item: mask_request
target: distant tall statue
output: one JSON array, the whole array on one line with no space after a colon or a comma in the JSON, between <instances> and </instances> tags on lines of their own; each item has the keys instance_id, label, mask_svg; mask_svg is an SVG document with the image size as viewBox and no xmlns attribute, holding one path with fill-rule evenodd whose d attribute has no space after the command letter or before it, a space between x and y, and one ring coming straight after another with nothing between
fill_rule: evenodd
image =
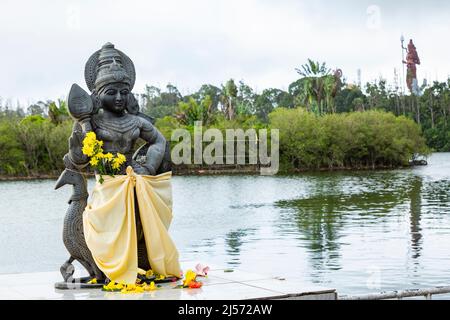
<instances>
[{"instance_id":1,"label":"distant tall statue","mask_svg":"<svg viewBox=\"0 0 450 320\"><path fill-rule=\"evenodd\" d=\"M418 85L417 76L417 70L416 65L420 65L420 60L415 46L413 43L412 39L410 39L407 49L406 61L402 61L407 67L407 71L406 80L408 88L410 92L417 95L421 92Z\"/></svg>"}]
</instances>

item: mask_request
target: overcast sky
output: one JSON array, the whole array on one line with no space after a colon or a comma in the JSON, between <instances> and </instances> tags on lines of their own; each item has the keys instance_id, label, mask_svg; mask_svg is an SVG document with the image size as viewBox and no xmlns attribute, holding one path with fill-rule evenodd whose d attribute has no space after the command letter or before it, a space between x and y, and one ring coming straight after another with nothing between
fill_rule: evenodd
<instances>
[{"instance_id":1,"label":"overcast sky","mask_svg":"<svg viewBox=\"0 0 450 320\"><path fill-rule=\"evenodd\" d=\"M326 62L329 67L342 69L345 77L351 82L357 80L357 69L362 69L362 83L378 78L380 74L392 82L394 68L401 70L400 34L413 39L422 63L418 68L419 84L425 76L431 81L446 79L450 73L450 1L356 1L309 1L225 0L173 1L169 0L153 1L94 1L82 0L60 1L44 0L38 1L2 0L0 4L0 54L3 72L0 78L0 97L25 104L45 99L55 99L66 96L72 83L76 82L86 88L83 77L85 63L89 56L106 42L112 42L134 61L138 78L133 92L142 93L145 83L163 87L169 82L177 86L183 94L195 92L204 82L219 85L228 79L243 80L259 91L268 87L287 88L290 83L298 78L295 70L309 58Z\"/></svg>"}]
</instances>

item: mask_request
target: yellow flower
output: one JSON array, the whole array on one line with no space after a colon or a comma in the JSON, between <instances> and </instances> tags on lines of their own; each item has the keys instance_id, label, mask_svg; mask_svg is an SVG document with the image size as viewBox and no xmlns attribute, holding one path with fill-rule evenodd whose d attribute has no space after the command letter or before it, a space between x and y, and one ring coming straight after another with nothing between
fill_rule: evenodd
<instances>
[{"instance_id":1,"label":"yellow flower","mask_svg":"<svg viewBox=\"0 0 450 320\"><path fill-rule=\"evenodd\" d=\"M138 286L135 288L135 292L138 293L143 293L144 292L144 288L142 286Z\"/></svg>"},{"instance_id":2,"label":"yellow flower","mask_svg":"<svg viewBox=\"0 0 450 320\"><path fill-rule=\"evenodd\" d=\"M119 169L120 168L120 164L114 161L113 162L111 166L112 166L112 169Z\"/></svg>"},{"instance_id":3,"label":"yellow flower","mask_svg":"<svg viewBox=\"0 0 450 320\"><path fill-rule=\"evenodd\" d=\"M163 275L157 274L155 280L164 280L165 278L165 276Z\"/></svg>"},{"instance_id":4,"label":"yellow flower","mask_svg":"<svg viewBox=\"0 0 450 320\"><path fill-rule=\"evenodd\" d=\"M106 285L103 286L103 289L107 291L109 291L122 290L124 286L123 285L119 283L115 283L113 280Z\"/></svg>"},{"instance_id":5,"label":"yellow flower","mask_svg":"<svg viewBox=\"0 0 450 320\"><path fill-rule=\"evenodd\" d=\"M92 166L96 166L98 164L99 160L97 157L92 157L90 161L90 165Z\"/></svg>"},{"instance_id":6,"label":"yellow flower","mask_svg":"<svg viewBox=\"0 0 450 320\"><path fill-rule=\"evenodd\" d=\"M82 149L83 154L88 155L86 156L90 156L89 157L94 155L94 147L90 145L87 145L87 144L83 146Z\"/></svg>"},{"instance_id":7,"label":"yellow flower","mask_svg":"<svg viewBox=\"0 0 450 320\"><path fill-rule=\"evenodd\" d=\"M126 158L123 154L117 153L117 155L112 161L112 168L115 169L119 169L122 164L126 161Z\"/></svg>"},{"instance_id":8,"label":"yellow flower","mask_svg":"<svg viewBox=\"0 0 450 320\"><path fill-rule=\"evenodd\" d=\"M94 140L96 140L96 136L95 132L91 131L87 133L85 139Z\"/></svg>"},{"instance_id":9,"label":"yellow flower","mask_svg":"<svg viewBox=\"0 0 450 320\"><path fill-rule=\"evenodd\" d=\"M112 159L114 158L112 153L109 152L103 155L103 157L108 161L114 160Z\"/></svg>"},{"instance_id":10,"label":"yellow flower","mask_svg":"<svg viewBox=\"0 0 450 320\"><path fill-rule=\"evenodd\" d=\"M195 281L197 275L194 271L190 270L189 269L186 273L185 278L183 282L183 286L189 286L189 284L193 281Z\"/></svg>"},{"instance_id":11,"label":"yellow flower","mask_svg":"<svg viewBox=\"0 0 450 320\"><path fill-rule=\"evenodd\" d=\"M83 154L87 155L90 157L94 156L94 154L102 154L103 150L101 147L103 146L103 141L100 141L96 139L96 134L93 132L88 132L83 140L83 145L82 150Z\"/></svg>"},{"instance_id":12,"label":"yellow flower","mask_svg":"<svg viewBox=\"0 0 450 320\"><path fill-rule=\"evenodd\" d=\"M124 285L121 291L121 293L131 293L135 292L136 293L140 293L144 291L145 290L141 287L137 286L134 284L127 284L129 285Z\"/></svg>"},{"instance_id":13,"label":"yellow flower","mask_svg":"<svg viewBox=\"0 0 450 320\"><path fill-rule=\"evenodd\" d=\"M149 278L153 276L154 274L152 270L150 269L145 273L147 274L145 274L147 278Z\"/></svg>"},{"instance_id":14,"label":"yellow flower","mask_svg":"<svg viewBox=\"0 0 450 320\"><path fill-rule=\"evenodd\" d=\"M97 280L98 279L94 278L89 281L88 280L88 284L97 284Z\"/></svg>"},{"instance_id":15,"label":"yellow flower","mask_svg":"<svg viewBox=\"0 0 450 320\"><path fill-rule=\"evenodd\" d=\"M96 144L96 139L94 138L93 140L92 138L87 136L87 138L86 136L83 140L83 145L88 145L92 146Z\"/></svg>"},{"instance_id":16,"label":"yellow flower","mask_svg":"<svg viewBox=\"0 0 450 320\"><path fill-rule=\"evenodd\" d=\"M126 157L122 154L121 153L117 153L116 161L121 165L122 164L126 161Z\"/></svg>"},{"instance_id":17,"label":"yellow flower","mask_svg":"<svg viewBox=\"0 0 450 320\"><path fill-rule=\"evenodd\" d=\"M95 133L93 132L89 132L89 134L88 132L83 140L83 144L86 144L93 145L97 142Z\"/></svg>"},{"instance_id":18,"label":"yellow flower","mask_svg":"<svg viewBox=\"0 0 450 320\"><path fill-rule=\"evenodd\" d=\"M145 283L140 287L142 287L144 291L153 291L157 289L157 285L156 287L155 282L152 281L149 285Z\"/></svg>"}]
</instances>

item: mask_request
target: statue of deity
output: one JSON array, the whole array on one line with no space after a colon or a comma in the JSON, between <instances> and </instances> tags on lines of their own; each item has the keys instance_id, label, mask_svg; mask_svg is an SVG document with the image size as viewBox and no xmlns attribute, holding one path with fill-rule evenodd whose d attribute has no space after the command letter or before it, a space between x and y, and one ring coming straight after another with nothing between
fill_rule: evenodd
<instances>
[{"instance_id":1,"label":"statue of deity","mask_svg":"<svg viewBox=\"0 0 450 320\"><path fill-rule=\"evenodd\" d=\"M139 107L135 98L131 92L135 81L135 71L133 63L129 57L115 48L113 44L107 43L90 57L85 67L85 75L86 83L91 93L90 97L75 84L69 96L69 107L71 114L75 119L74 133L76 136L80 132L94 131L99 139L104 141L104 152L119 152L127 156L127 165L131 165L136 173L153 175L170 170L170 162L167 156L171 155L167 151L165 137L152 125L151 118L139 112ZM80 152L80 146L71 139L69 154L70 161L78 168L84 168L88 162L87 157ZM133 158L133 148L137 138L142 138L147 144L145 161L138 161ZM92 107L88 108L87 113L80 105L90 98L92 102ZM162 162L165 155L166 161Z\"/></svg>"},{"instance_id":2,"label":"statue of deity","mask_svg":"<svg viewBox=\"0 0 450 320\"><path fill-rule=\"evenodd\" d=\"M86 180L80 171L89 165L89 159L82 151L82 142L87 132L94 131L98 140L103 140L103 148L105 153L110 152L114 154L120 153L126 156L126 163L122 168L120 174L124 175L129 167L133 168L134 174L152 176L171 171L170 150L164 136L153 126L151 118L139 112L139 106L132 92L135 81L135 70L134 65L130 58L122 52L116 49L112 43L106 43L102 48L91 55L85 66L85 78L86 84L91 93L89 94L76 84L72 86L68 100L69 112L75 121L69 143L69 151L63 158L66 169L61 175L57 183L56 189L68 183L74 185L74 192L69 202L70 206L65 219L63 237L64 243L72 257L61 266L61 272L65 281L59 288L65 288L67 283L79 282L86 283L88 279L96 278L97 283L103 283L107 278L96 264L86 243L83 232L83 212L87 204L87 193ZM139 211L140 205L135 205L135 211L137 239L138 244L137 251L139 268L147 270L152 267L149 262ZM73 280L74 269L72 264L73 260L77 260L89 271L89 278ZM140 137L145 143L138 150L134 150L136 142Z\"/></svg>"},{"instance_id":3,"label":"statue of deity","mask_svg":"<svg viewBox=\"0 0 450 320\"><path fill-rule=\"evenodd\" d=\"M407 49L406 61L402 61L407 67L407 71L406 80L408 88L412 93L417 94L419 93L419 89L417 79L417 71L416 64L420 65L420 60L415 46L411 38L408 44Z\"/></svg>"}]
</instances>

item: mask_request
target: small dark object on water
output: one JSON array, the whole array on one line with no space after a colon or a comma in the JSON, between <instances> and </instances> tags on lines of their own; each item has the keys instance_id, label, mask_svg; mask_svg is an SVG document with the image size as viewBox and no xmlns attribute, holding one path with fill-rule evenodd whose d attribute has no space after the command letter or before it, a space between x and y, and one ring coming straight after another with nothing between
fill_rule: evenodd
<instances>
[{"instance_id":1,"label":"small dark object on water","mask_svg":"<svg viewBox=\"0 0 450 320\"><path fill-rule=\"evenodd\" d=\"M419 159L421 160L412 160L410 161L410 165L414 165L412 166L419 165L427 165L427 161L423 159Z\"/></svg>"}]
</instances>

